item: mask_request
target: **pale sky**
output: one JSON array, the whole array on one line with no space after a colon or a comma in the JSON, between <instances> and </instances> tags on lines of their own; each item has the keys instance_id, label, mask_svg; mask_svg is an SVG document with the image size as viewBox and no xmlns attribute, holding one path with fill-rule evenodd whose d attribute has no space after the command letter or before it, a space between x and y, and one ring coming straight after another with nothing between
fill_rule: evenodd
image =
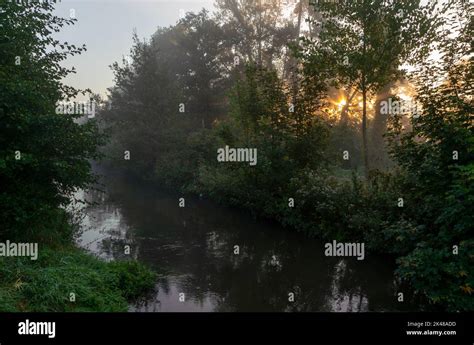
<instances>
[{"instance_id":1,"label":"pale sky","mask_svg":"<svg viewBox=\"0 0 474 345\"><path fill-rule=\"evenodd\" d=\"M113 86L113 73L109 66L116 61L121 63L123 57L129 54L132 43L132 34L135 29L140 39L149 39L158 27L166 27L176 24L181 14L187 12L199 12L203 7L212 13L214 9L214 0L61 0L56 4L55 14L61 17L68 18L73 10L77 21L74 25L65 27L53 36L60 41L74 44L78 46L86 45L87 51L80 55L70 57L61 64L67 67L75 66L77 73L68 76L65 80L66 84L79 89L88 88L104 97L107 95L107 88ZM79 96L77 100L83 100Z\"/></svg>"},{"instance_id":2,"label":"pale sky","mask_svg":"<svg viewBox=\"0 0 474 345\"><path fill-rule=\"evenodd\" d=\"M81 46L85 44L87 48L86 52L69 58L63 62L63 66L76 68L77 73L69 75L65 80L65 84L81 89L90 88L93 92L106 96L108 87L113 86L113 74L109 66L116 61L121 62L123 56L128 54L132 45L132 34L135 29L140 39L149 39L158 27L165 27L175 24L179 18L180 13L192 11L197 12L204 8L212 12L214 0L63 0L56 4L55 15L66 18L70 16L71 10L74 10L77 21L74 25L65 27L53 36L59 40Z\"/></svg>"}]
</instances>

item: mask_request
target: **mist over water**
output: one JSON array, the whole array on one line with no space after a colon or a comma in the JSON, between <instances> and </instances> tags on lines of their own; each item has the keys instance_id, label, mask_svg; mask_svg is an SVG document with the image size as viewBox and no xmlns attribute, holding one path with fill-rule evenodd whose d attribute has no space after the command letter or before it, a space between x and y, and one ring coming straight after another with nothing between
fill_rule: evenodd
<instances>
[{"instance_id":1,"label":"mist over water","mask_svg":"<svg viewBox=\"0 0 474 345\"><path fill-rule=\"evenodd\" d=\"M104 192L93 190L85 192L86 199L97 204L87 207L82 223L83 232L79 241L80 245L107 260L122 260L131 256L161 271L153 294L130 306L129 311L171 312L222 311L389 311L398 310L393 274L393 263L388 259L374 256L369 253L365 259L329 257L324 256L324 243L283 228L277 224L254 219L249 213L221 206L207 200L185 196L186 205L183 209L178 206L178 200L182 195L161 191L155 187L126 177L104 177ZM288 302L289 292L295 293L295 302ZM123 254L125 245L130 245L130 255ZM239 245L240 254L234 254L234 245ZM179 301L180 293L184 293L184 302Z\"/></svg>"}]
</instances>

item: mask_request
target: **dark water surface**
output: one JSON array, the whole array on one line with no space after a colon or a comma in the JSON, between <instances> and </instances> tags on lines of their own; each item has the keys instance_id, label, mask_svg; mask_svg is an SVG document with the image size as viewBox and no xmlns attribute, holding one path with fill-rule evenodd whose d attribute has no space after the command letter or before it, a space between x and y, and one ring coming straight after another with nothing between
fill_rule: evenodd
<instances>
[{"instance_id":1,"label":"dark water surface","mask_svg":"<svg viewBox=\"0 0 474 345\"><path fill-rule=\"evenodd\" d=\"M139 303L130 306L130 311L377 311L392 311L399 309L393 278L393 264L387 259L366 254L365 260L359 261L355 258L324 257L324 243L264 221L256 221L246 212L220 206L210 201L185 197L186 207L181 209L177 203L180 196L158 190L154 187L125 178L104 178L105 192L88 191L85 198L98 204L86 208L86 216L82 222L84 231L79 241L82 246L108 260L126 258L123 247L130 244L131 256L167 273L160 276L156 284L155 293ZM295 293L295 302L288 302L289 292ZM240 255L234 255L234 245L240 246ZM185 302L179 302L180 293L184 293Z\"/></svg>"}]
</instances>

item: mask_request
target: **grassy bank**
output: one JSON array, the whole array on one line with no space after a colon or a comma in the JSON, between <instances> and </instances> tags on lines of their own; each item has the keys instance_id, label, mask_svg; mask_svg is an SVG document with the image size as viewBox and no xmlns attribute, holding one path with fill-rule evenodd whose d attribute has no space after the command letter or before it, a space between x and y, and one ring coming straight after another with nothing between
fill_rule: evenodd
<instances>
[{"instance_id":1,"label":"grassy bank","mask_svg":"<svg viewBox=\"0 0 474 345\"><path fill-rule=\"evenodd\" d=\"M71 246L60 249L40 246L38 260L32 260L28 257L0 257L0 311L8 312L25 311L39 312L88 311L114 312L127 311L128 302L153 288L155 279L155 274L140 263L133 261L105 262L89 254L78 248ZM74 293L75 301L71 299Z\"/></svg>"},{"instance_id":2,"label":"grassy bank","mask_svg":"<svg viewBox=\"0 0 474 345\"><path fill-rule=\"evenodd\" d=\"M74 246L75 227L71 215L65 211L73 198L75 191L87 188L95 183L96 179L91 170L91 162L100 158L99 149L106 141L106 136L99 129L93 118L86 122L78 119L84 114L65 114L57 108L58 104L74 99L76 95L88 93L60 83L71 71L60 64L69 57L83 52L86 48L58 42L50 34L74 23L75 19L61 18L54 15L54 2L2 2L1 8L3 20L0 41L10 47L0 52L0 115L2 123L0 130L0 242L29 243L38 243L39 259L32 262L29 257L0 257L0 311L127 311L127 301L143 293L154 285L154 274L139 263L133 262L121 262L107 263L87 254ZM16 55L19 63L12 63Z\"/></svg>"}]
</instances>

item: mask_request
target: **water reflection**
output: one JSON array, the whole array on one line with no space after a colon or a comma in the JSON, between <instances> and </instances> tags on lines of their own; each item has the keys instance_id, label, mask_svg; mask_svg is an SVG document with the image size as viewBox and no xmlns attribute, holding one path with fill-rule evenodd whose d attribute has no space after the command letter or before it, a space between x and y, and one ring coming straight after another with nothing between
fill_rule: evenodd
<instances>
[{"instance_id":1,"label":"water reflection","mask_svg":"<svg viewBox=\"0 0 474 345\"><path fill-rule=\"evenodd\" d=\"M365 260L330 258L324 256L323 243L308 239L301 234L294 233L277 225L255 221L247 213L222 207L208 201L186 197L186 208L179 208L178 199L181 195L159 192L154 188L128 179L108 178L106 182L107 193L89 191L86 198L98 204L88 208L83 223L84 231L79 241L81 245L108 260L127 258L123 248L128 244L131 249L131 256L167 272L158 278L155 293L144 301L130 307L131 311L357 311L397 310L392 272L393 266L386 260L368 255ZM295 294L295 302L288 301L290 291ZM240 255L234 255L234 245L239 245Z\"/></svg>"}]
</instances>

